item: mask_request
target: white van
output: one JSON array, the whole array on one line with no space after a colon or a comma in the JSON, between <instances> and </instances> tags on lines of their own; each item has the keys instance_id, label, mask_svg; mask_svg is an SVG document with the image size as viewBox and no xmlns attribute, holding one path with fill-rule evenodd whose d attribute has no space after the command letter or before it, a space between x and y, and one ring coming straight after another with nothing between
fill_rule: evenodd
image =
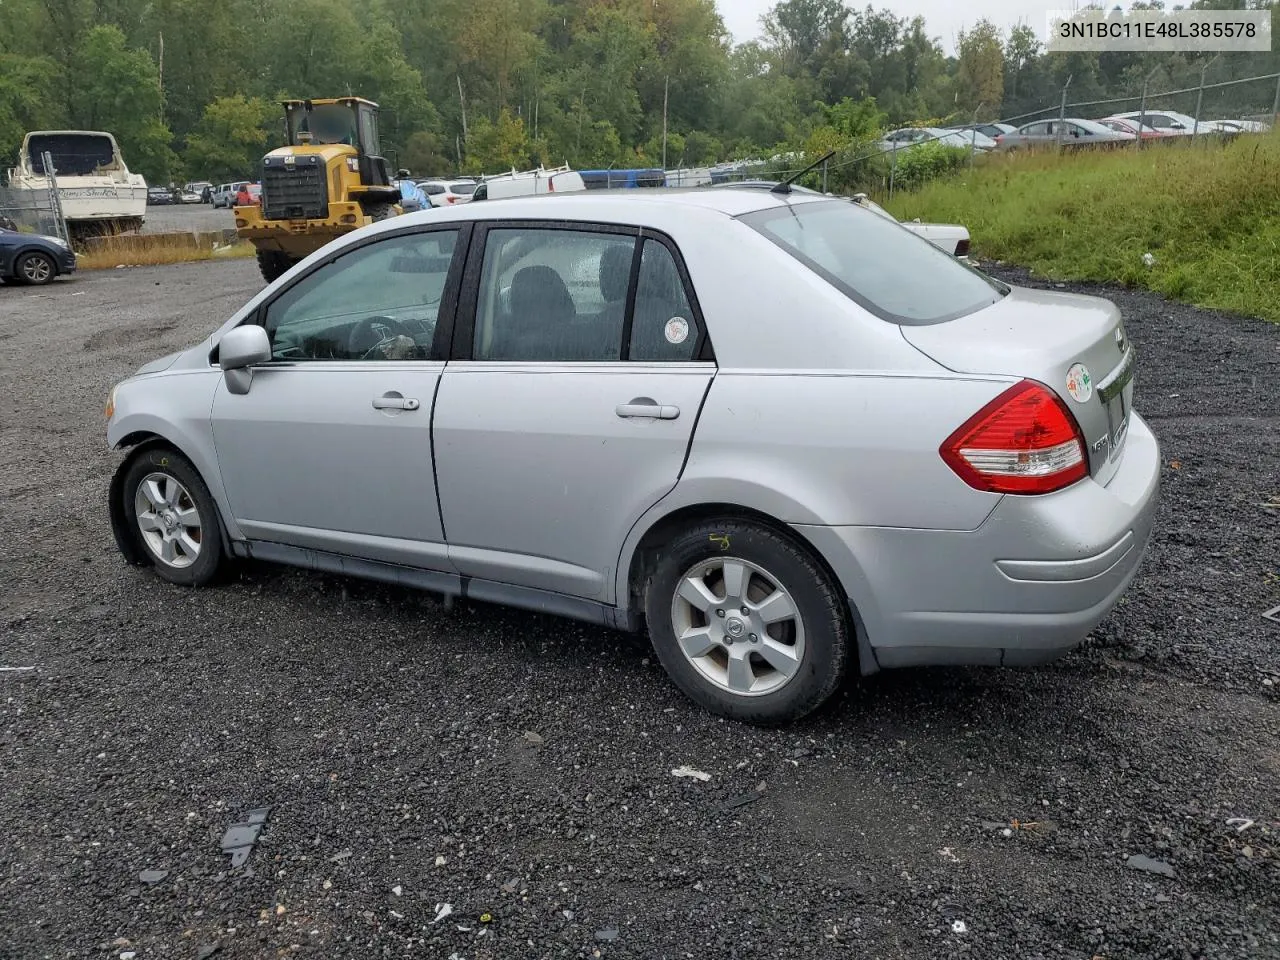
<instances>
[{"instance_id":1,"label":"white van","mask_svg":"<svg viewBox=\"0 0 1280 960\"><path fill-rule=\"evenodd\" d=\"M473 202L497 199L555 193L585 192L586 188L582 175L565 166L550 170L539 168L535 170L500 175L484 179L477 187L472 198Z\"/></svg>"}]
</instances>

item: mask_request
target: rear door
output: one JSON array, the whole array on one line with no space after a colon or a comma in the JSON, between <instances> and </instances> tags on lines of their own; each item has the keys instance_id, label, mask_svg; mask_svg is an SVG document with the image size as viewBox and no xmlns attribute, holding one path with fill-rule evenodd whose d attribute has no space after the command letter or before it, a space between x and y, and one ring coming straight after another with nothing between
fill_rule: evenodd
<instances>
[{"instance_id":1,"label":"rear door","mask_svg":"<svg viewBox=\"0 0 1280 960\"><path fill-rule=\"evenodd\" d=\"M434 426L437 479L449 557L461 575L606 602L613 601L614 567L624 538L637 519L674 487L682 469L700 409L715 372L701 316L677 250L670 240L631 228L602 225L515 222L479 228L471 249L452 356L440 383Z\"/></svg>"}]
</instances>

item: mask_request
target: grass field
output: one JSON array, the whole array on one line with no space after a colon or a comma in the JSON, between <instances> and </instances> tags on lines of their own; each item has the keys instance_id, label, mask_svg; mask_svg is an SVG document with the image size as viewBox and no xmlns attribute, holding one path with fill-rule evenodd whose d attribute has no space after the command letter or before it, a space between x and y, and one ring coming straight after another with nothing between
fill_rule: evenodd
<instances>
[{"instance_id":1,"label":"grass field","mask_svg":"<svg viewBox=\"0 0 1280 960\"><path fill-rule=\"evenodd\" d=\"M984 158L975 169L895 197L887 206L898 218L963 223L969 228L977 256L1023 265L1051 279L1102 281L1147 288L1196 305L1225 309L1280 322L1280 134L1242 137L1233 142L1165 143L1143 150L998 155Z\"/></svg>"}]
</instances>

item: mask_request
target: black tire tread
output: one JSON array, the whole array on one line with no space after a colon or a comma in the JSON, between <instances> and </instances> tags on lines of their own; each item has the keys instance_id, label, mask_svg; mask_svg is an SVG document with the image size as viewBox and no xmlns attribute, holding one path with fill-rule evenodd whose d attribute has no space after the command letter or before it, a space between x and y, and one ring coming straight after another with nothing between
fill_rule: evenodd
<instances>
[{"instance_id":1,"label":"black tire tread","mask_svg":"<svg viewBox=\"0 0 1280 960\"><path fill-rule=\"evenodd\" d=\"M133 456L126 467L121 489L123 517L139 551L161 579L179 586L201 587L215 582L225 565L221 521L216 504L199 472L187 458L169 446L159 444L147 447ZM183 483L196 501L206 528L205 546L213 548L201 551L200 559L190 567L178 571L156 562L137 530L133 500L137 474L155 470L169 471Z\"/></svg>"},{"instance_id":2,"label":"black tire tread","mask_svg":"<svg viewBox=\"0 0 1280 960\"><path fill-rule=\"evenodd\" d=\"M691 699L714 713L759 726L776 726L794 722L818 709L834 694L846 676L853 655L852 630L844 596L807 546L794 537L764 524L738 518L705 521L675 536L662 547L662 557L644 586L644 606L656 652L672 679ZM662 568L672 562L680 568L676 576L695 561L667 559L692 556L700 545L708 558L715 553L705 546L712 536L728 536L730 540L755 537L766 539L791 562L802 567L816 589L820 608L816 616L809 610L803 610L807 634L812 638L823 636L828 644L831 668L799 698L778 707L766 698L730 701L700 680L693 685L681 681L680 670L673 671L654 633L654 622L674 640L666 610L670 597L657 598L654 589L655 580L662 579ZM794 680L779 694L794 697ZM735 549L735 554L770 565ZM677 664L688 667L682 658ZM675 657L683 656L672 648Z\"/></svg>"},{"instance_id":3,"label":"black tire tread","mask_svg":"<svg viewBox=\"0 0 1280 960\"><path fill-rule=\"evenodd\" d=\"M51 282L55 279L59 272L57 264L52 257L42 251L30 251L19 256L14 265L14 274L19 283L26 285L43 285ZM26 279L23 273L23 268L26 263L33 258L43 259L49 263L51 269L49 277L43 281L33 281Z\"/></svg>"}]
</instances>

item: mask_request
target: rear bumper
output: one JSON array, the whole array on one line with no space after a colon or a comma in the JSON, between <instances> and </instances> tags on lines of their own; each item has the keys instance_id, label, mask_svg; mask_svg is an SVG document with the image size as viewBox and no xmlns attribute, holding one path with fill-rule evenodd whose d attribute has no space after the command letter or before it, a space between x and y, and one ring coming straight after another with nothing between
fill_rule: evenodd
<instances>
[{"instance_id":1,"label":"rear bumper","mask_svg":"<svg viewBox=\"0 0 1280 960\"><path fill-rule=\"evenodd\" d=\"M854 527L796 527L827 557L856 609L876 662L866 668L926 665L1027 665L1051 661L1079 645L1116 604L1136 574L1150 538L1158 495L1160 460L1158 442L1144 421L1134 414L1121 466L1105 487L1089 479L1045 498L1005 496L978 530L964 532Z\"/></svg>"}]
</instances>

